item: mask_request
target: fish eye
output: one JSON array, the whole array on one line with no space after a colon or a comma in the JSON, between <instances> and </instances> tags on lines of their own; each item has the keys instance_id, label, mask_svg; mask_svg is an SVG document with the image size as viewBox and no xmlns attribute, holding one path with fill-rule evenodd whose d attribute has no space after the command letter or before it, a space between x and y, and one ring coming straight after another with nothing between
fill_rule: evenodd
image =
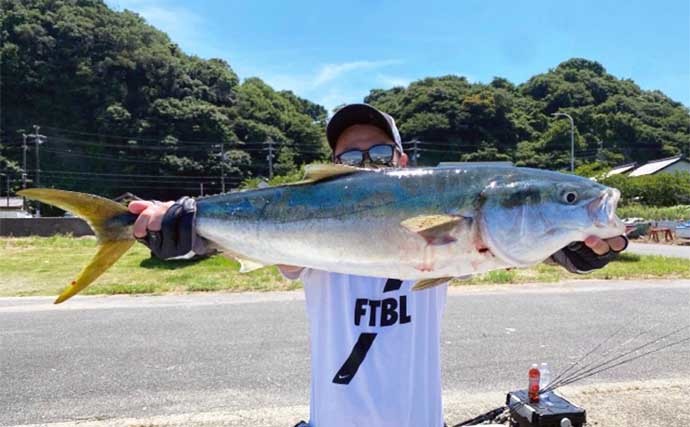
<instances>
[{"instance_id":1,"label":"fish eye","mask_svg":"<svg viewBox=\"0 0 690 427\"><path fill-rule=\"evenodd\" d=\"M565 203L570 204L574 204L578 199L578 194L574 191L565 191L562 196L562 199Z\"/></svg>"}]
</instances>

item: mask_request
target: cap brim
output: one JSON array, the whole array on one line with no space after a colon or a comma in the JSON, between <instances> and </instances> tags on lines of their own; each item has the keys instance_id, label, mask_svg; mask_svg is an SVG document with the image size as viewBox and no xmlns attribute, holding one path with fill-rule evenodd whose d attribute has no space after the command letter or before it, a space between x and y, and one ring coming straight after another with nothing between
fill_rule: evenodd
<instances>
[{"instance_id":1,"label":"cap brim","mask_svg":"<svg viewBox=\"0 0 690 427\"><path fill-rule=\"evenodd\" d=\"M334 150L338 139L344 130L353 125L362 124L366 124L375 126L383 130L394 142L396 139L390 124L383 113L375 108L367 104L350 104L338 110L328 123L326 131L328 141L332 150Z\"/></svg>"}]
</instances>

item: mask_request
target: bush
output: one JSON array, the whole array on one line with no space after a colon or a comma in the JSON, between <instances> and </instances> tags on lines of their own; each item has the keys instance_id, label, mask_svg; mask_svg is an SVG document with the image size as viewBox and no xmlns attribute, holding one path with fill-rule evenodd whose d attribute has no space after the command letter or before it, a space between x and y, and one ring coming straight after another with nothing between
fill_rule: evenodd
<instances>
[{"instance_id":1,"label":"bush","mask_svg":"<svg viewBox=\"0 0 690 427\"><path fill-rule=\"evenodd\" d=\"M690 220L690 205L683 205L668 207L661 207L645 206L637 204L626 206L617 209L617 213L620 218L643 218L649 220L682 220L680 221Z\"/></svg>"},{"instance_id":2,"label":"bush","mask_svg":"<svg viewBox=\"0 0 690 427\"><path fill-rule=\"evenodd\" d=\"M603 184L619 189L622 194L622 198L621 202L622 206L633 204L640 204L648 206L673 206L690 204L690 173L686 172L680 172L672 174L662 174L646 176L632 177L620 175L614 175L599 181Z\"/></svg>"}]
</instances>

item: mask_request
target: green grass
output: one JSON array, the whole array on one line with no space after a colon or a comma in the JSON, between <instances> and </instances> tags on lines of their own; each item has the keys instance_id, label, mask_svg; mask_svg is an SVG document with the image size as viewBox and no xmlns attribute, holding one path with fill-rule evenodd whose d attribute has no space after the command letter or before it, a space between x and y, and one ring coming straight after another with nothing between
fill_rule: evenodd
<instances>
[{"instance_id":1,"label":"green grass","mask_svg":"<svg viewBox=\"0 0 690 427\"><path fill-rule=\"evenodd\" d=\"M173 292L256 291L292 290L301 287L301 283L284 280L273 266L247 274L239 274L237 262L218 256L198 261L162 261L149 257L149 251L142 245L137 244L117 263L93 284L85 290L83 294L156 294ZM73 238L66 235L47 238L0 238L0 296L57 295L94 253L96 243L93 238ZM623 254L620 258L603 269L587 275L576 275L565 272L562 268L543 264L529 269L517 269L506 271L495 271L466 280L454 280L454 285L477 284L497 284L539 282L551 282L574 279L625 279L690 278L690 262L683 259Z\"/></svg>"},{"instance_id":2,"label":"green grass","mask_svg":"<svg viewBox=\"0 0 690 427\"><path fill-rule=\"evenodd\" d=\"M514 269L507 271L495 271L473 277L468 280L456 280L455 283L474 284L509 283L554 282L565 280L598 279L610 280L615 279L629 279L690 278L690 262L686 259L657 256L644 256L623 253L614 261L610 263L605 267L585 275L573 274L566 271L559 266L543 264L527 269Z\"/></svg>"},{"instance_id":3,"label":"green grass","mask_svg":"<svg viewBox=\"0 0 690 427\"><path fill-rule=\"evenodd\" d=\"M622 206L617 209L617 215L621 218L644 218L648 220L690 220L690 205L680 205L668 207L658 207L635 204L634 205Z\"/></svg>"},{"instance_id":4,"label":"green grass","mask_svg":"<svg viewBox=\"0 0 690 427\"><path fill-rule=\"evenodd\" d=\"M275 268L266 268L247 274L238 273L239 266L237 262L218 256L198 261L161 261L150 257L148 249L141 245L137 244L110 269L93 284L84 290L82 294L126 294L207 291L256 291L287 290L299 288L301 283L284 280ZM0 296L56 295L69 283L93 254L96 244L94 238L74 238L66 236L57 236L48 238L0 238Z\"/></svg>"}]
</instances>

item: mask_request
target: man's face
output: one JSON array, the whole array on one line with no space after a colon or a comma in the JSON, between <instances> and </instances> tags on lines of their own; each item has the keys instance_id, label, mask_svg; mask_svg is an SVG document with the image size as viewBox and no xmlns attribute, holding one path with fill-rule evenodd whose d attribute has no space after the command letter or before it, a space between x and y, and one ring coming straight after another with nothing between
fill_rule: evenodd
<instances>
[{"instance_id":1,"label":"man's face","mask_svg":"<svg viewBox=\"0 0 690 427\"><path fill-rule=\"evenodd\" d=\"M339 137L336 143L334 155L337 156L349 150L355 149L362 150L366 150L375 145L382 144L388 144L395 147L393 140L382 130L374 125L354 125L345 129ZM401 153L396 149L394 151L393 166L398 167L406 167L408 162L408 155Z\"/></svg>"}]
</instances>

